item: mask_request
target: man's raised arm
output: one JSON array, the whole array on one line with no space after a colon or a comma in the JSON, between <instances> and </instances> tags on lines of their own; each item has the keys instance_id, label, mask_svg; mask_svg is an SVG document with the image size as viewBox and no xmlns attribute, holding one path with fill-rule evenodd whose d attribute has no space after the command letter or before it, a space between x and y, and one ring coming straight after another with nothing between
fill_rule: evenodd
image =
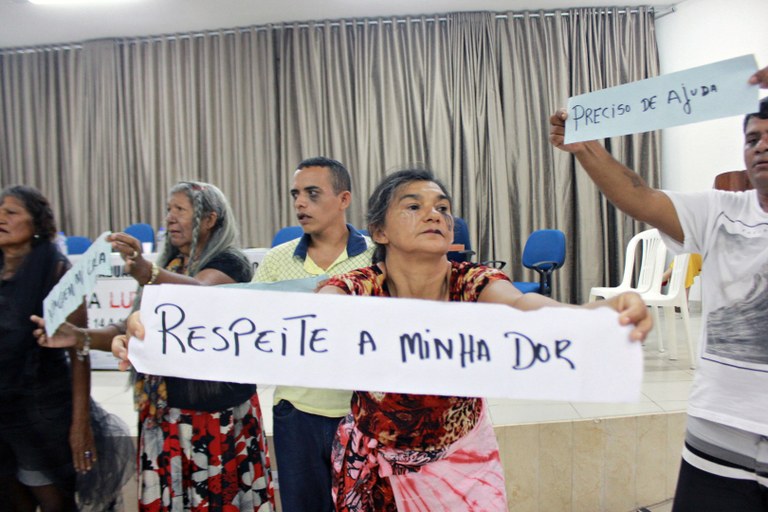
<instances>
[{"instance_id":1,"label":"man's raised arm","mask_svg":"<svg viewBox=\"0 0 768 512\"><path fill-rule=\"evenodd\" d=\"M566 111L561 110L550 116L550 142L557 148L574 154L589 176L611 203L631 217L654 226L679 242L683 242L683 231L673 204L666 194L648 186L644 179L611 156L599 142L593 141L569 144L564 144Z\"/></svg>"}]
</instances>

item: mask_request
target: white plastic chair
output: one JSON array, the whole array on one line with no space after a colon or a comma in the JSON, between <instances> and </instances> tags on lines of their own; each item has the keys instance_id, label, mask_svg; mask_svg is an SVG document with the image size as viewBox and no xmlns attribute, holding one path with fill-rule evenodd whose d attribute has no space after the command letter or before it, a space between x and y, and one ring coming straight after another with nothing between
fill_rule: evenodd
<instances>
[{"instance_id":1,"label":"white plastic chair","mask_svg":"<svg viewBox=\"0 0 768 512\"><path fill-rule=\"evenodd\" d=\"M658 230L654 228L639 233L632 237L627 245L624 271L621 283L614 287L593 287L590 291L590 302L599 297L608 299L627 291L632 291L642 294L647 292L660 290L666 261L666 248ZM633 276L635 272L635 264L638 255L636 251L640 251L640 261L636 284L632 285ZM657 307L651 307L655 326L660 325ZM658 337L659 343L658 348L659 352L665 352L662 334L659 332Z\"/></svg>"},{"instance_id":2,"label":"white plastic chair","mask_svg":"<svg viewBox=\"0 0 768 512\"><path fill-rule=\"evenodd\" d=\"M666 325L670 342L670 359L677 360L677 341L675 321L675 307L679 308L682 316L690 357L690 367L695 369L696 359L694 347L694 341L691 335L690 320L685 284L690 254L681 254L674 258L672 275L669 280L667 292L663 293L658 289L653 289L640 294L646 304L655 311L659 307L663 308ZM658 315L654 316L658 323ZM658 337L661 341L661 332Z\"/></svg>"},{"instance_id":3,"label":"white plastic chair","mask_svg":"<svg viewBox=\"0 0 768 512\"><path fill-rule=\"evenodd\" d=\"M666 256L666 248L657 229L650 229L637 234L629 241L626 251L624 272L621 283L614 287L591 287L589 300L593 301L598 297L608 299L627 291L633 291L639 293L653 290L660 291ZM642 252L636 286L632 285L635 264L638 249Z\"/></svg>"}]
</instances>

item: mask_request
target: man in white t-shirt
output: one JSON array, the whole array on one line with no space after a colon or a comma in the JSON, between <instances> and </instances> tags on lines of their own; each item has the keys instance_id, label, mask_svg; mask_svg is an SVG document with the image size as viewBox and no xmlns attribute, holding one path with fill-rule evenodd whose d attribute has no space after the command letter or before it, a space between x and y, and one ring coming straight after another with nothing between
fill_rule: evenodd
<instances>
[{"instance_id":1,"label":"man in white t-shirt","mask_svg":"<svg viewBox=\"0 0 768 512\"><path fill-rule=\"evenodd\" d=\"M574 154L591 178L610 201L623 212L660 230L669 249L674 253L699 253L703 255L702 282L703 329L697 370L689 402L686 438L673 508L674 512L768 511L768 324L768 166L768 97L760 103L760 112L746 115L744 157L749 178L755 189L745 192L710 191L695 193L661 191L649 187L639 176L617 161L596 141L564 145L564 111L551 116L550 142L556 147ZM768 89L768 67L750 77L750 82Z\"/></svg>"}]
</instances>

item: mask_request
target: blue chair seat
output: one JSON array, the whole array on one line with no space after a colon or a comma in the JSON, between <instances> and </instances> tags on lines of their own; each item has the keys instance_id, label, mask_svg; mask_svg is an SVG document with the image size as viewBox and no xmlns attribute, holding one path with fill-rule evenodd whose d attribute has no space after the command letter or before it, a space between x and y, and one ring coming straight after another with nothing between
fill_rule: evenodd
<instances>
[{"instance_id":1,"label":"blue chair seat","mask_svg":"<svg viewBox=\"0 0 768 512\"><path fill-rule=\"evenodd\" d=\"M66 243L67 253L70 255L76 255L85 253L92 244L90 238L82 236L68 236L66 239Z\"/></svg>"},{"instance_id":2,"label":"blue chair seat","mask_svg":"<svg viewBox=\"0 0 768 512\"><path fill-rule=\"evenodd\" d=\"M470 261L471 257L475 254L472 248L468 227L465 220L463 218L454 216L454 244L459 245L463 245L463 250L453 251L448 252L447 256L450 261L461 262Z\"/></svg>"},{"instance_id":3,"label":"blue chair seat","mask_svg":"<svg viewBox=\"0 0 768 512\"><path fill-rule=\"evenodd\" d=\"M153 227L146 223L135 223L125 228L124 232L139 240L142 244L147 243L151 243L151 250L154 250L155 242L155 235Z\"/></svg>"},{"instance_id":4,"label":"blue chair seat","mask_svg":"<svg viewBox=\"0 0 768 512\"><path fill-rule=\"evenodd\" d=\"M513 282L514 286L522 293L539 293L541 289L540 283L536 282Z\"/></svg>"},{"instance_id":5,"label":"blue chair seat","mask_svg":"<svg viewBox=\"0 0 768 512\"><path fill-rule=\"evenodd\" d=\"M531 269L538 273L540 278L539 282L515 282L513 283L522 293L539 293L546 296L551 296L552 281L552 274L564 264L566 251L565 236L562 231L553 229L541 229L533 232L526 242L523 253L523 265L527 268Z\"/></svg>"},{"instance_id":6,"label":"blue chair seat","mask_svg":"<svg viewBox=\"0 0 768 512\"><path fill-rule=\"evenodd\" d=\"M288 226L282 228L276 232L273 238L271 243L271 247L277 246L294 239L301 237L303 234L303 229L299 226Z\"/></svg>"}]
</instances>

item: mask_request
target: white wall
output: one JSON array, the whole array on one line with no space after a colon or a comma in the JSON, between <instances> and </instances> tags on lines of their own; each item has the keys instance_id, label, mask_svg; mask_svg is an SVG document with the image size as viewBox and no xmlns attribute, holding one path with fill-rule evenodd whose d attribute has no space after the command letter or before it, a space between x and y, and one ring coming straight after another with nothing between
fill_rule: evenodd
<instances>
[{"instance_id":1,"label":"white wall","mask_svg":"<svg viewBox=\"0 0 768 512\"><path fill-rule=\"evenodd\" d=\"M755 54L759 68L768 66L768 0L685 0L676 6L676 12L657 19L656 24L661 73L672 72L746 54ZM705 190L711 188L716 175L724 171L744 169L742 125L743 116L739 116L662 130L662 186L670 190L689 191ZM761 96L768 95L768 91L762 89Z\"/></svg>"}]
</instances>

